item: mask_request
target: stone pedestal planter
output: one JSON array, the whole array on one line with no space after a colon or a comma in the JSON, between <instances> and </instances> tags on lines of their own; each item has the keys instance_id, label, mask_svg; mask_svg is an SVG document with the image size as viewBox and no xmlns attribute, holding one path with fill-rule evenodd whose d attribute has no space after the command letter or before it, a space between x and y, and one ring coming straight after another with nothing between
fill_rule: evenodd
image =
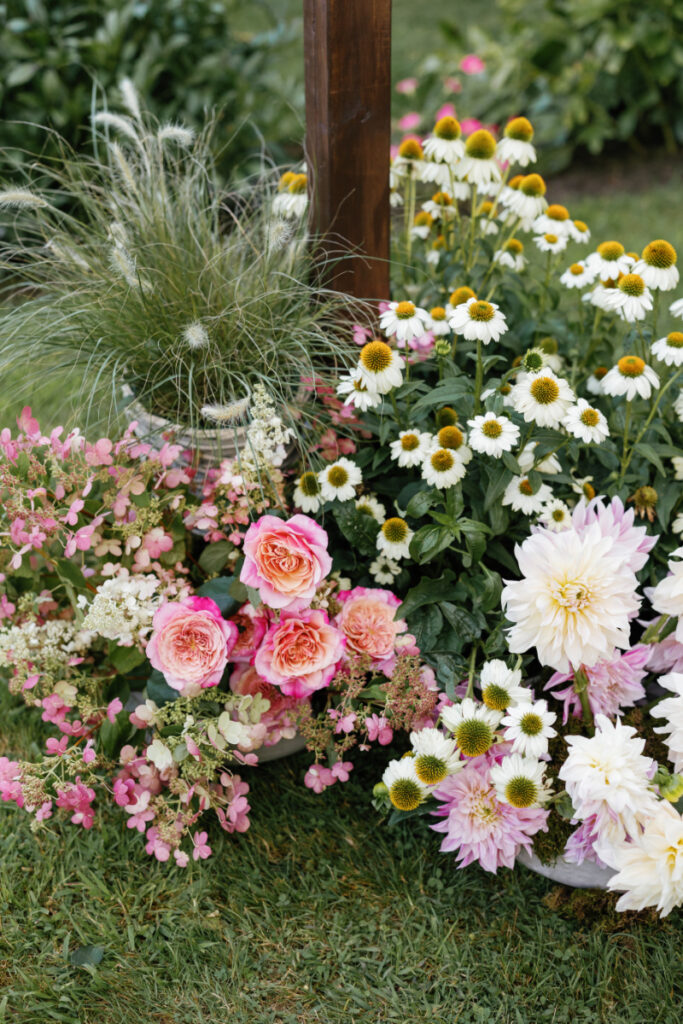
<instances>
[{"instance_id":1,"label":"stone pedestal planter","mask_svg":"<svg viewBox=\"0 0 683 1024\"><path fill-rule=\"evenodd\" d=\"M613 876L614 870L608 867L601 867L594 862L586 860L580 865L568 862L563 858L559 858L551 864L544 864L534 855L522 850L517 858L517 863L521 864L531 870L551 880L564 885L579 888L585 888L606 889L608 880Z\"/></svg>"},{"instance_id":2,"label":"stone pedestal planter","mask_svg":"<svg viewBox=\"0 0 683 1024\"><path fill-rule=\"evenodd\" d=\"M263 746L253 752L258 756L259 763L263 763L272 761L298 753L305 749L306 741L303 736L298 734L290 739L282 739L271 746Z\"/></svg>"}]
</instances>

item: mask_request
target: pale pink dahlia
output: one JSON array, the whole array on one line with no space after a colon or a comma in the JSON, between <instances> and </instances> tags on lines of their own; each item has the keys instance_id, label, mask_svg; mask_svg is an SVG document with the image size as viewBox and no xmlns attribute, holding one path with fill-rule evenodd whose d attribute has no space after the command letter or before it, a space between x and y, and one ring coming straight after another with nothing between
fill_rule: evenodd
<instances>
[{"instance_id":1,"label":"pale pink dahlia","mask_svg":"<svg viewBox=\"0 0 683 1024\"><path fill-rule=\"evenodd\" d=\"M464 867L477 860L483 869L495 873L502 865L511 869L521 848L531 849L533 836L540 830L547 831L548 811L538 808L515 808L498 800L489 776L490 767L493 762L483 756L472 760L456 775L449 776L433 794L442 804L435 814L444 817L444 821L432 826L434 830L446 834L440 848L444 852L458 851L459 867Z\"/></svg>"},{"instance_id":2,"label":"pale pink dahlia","mask_svg":"<svg viewBox=\"0 0 683 1024\"><path fill-rule=\"evenodd\" d=\"M572 517L573 528L581 535L592 523L598 523L603 535L614 538L615 542L613 551L623 557L624 567L636 573L646 564L650 552L659 538L648 535L646 527L635 526L635 510L630 508L627 512L619 497L613 497L610 503L605 504L600 496L588 502L582 501L575 508Z\"/></svg>"},{"instance_id":3,"label":"pale pink dahlia","mask_svg":"<svg viewBox=\"0 0 683 1024\"><path fill-rule=\"evenodd\" d=\"M646 696L642 681L648 671L647 665L650 654L650 645L637 645L624 653L615 652L612 658L600 661L592 667L583 667L588 681L587 693L590 706L594 715L600 713L612 718L625 708L634 706L637 701ZM554 689L553 696L564 701L563 723L567 722L570 713L576 717L581 714L580 698L571 684L563 690ZM564 673L556 672L546 684L545 689L552 689L566 682L573 684L574 672Z\"/></svg>"},{"instance_id":4,"label":"pale pink dahlia","mask_svg":"<svg viewBox=\"0 0 683 1024\"><path fill-rule=\"evenodd\" d=\"M583 821L575 831L568 838L563 855L565 860L571 863L580 864L587 860L595 862L602 867L606 866L599 856L595 848L595 844L600 839L600 834L596 815L591 815Z\"/></svg>"}]
</instances>

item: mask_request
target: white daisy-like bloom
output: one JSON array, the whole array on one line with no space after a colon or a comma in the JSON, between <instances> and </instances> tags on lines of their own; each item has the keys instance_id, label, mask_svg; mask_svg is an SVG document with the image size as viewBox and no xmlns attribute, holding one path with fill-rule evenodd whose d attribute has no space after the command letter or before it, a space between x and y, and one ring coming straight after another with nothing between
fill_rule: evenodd
<instances>
[{"instance_id":1,"label":"white daisy-like bloom","mask_svg":"<svg viewBox=\"0 0 683 1024\"><path fill-rule=\"evenodd\" d=\"M401 759L390 761L381 779L388 791L389 798L394 807L403 811L413 810L423 802L429 791L427 786L422 783L418 776L413 758L409 756Z\"/></svg>"},{"instance_id":2,"label":"white daisy-like bloom","mask_svg":"<svg viewBox=\"0 0 683 1024\"><path fill-rule=\"evenodd\" d=\"M677 255L675 248L667 241L660 239L651 242L644 248L640 258L633 267L633 272L641 276L649 288L664 291L674 290L679 281L679 272L676 265Z\"/></svg>"},{"instance_id":3,"label":"white daisy-like bloom","mask_svg":"<svg viewBox=\"0 0 683 1024\"><path fill-rule=\"evenodd\" d=\"M510 393L511 406L524 417L525 423L534 422L543 427L557 428L564 420L575 396L567 381L558 377L550 368L535 374L525 375L515 383Z\"/></svg>"},{"instance_id":4,"label":"white daisy-like bloom","mask_svg":"<svg viewBox=\"0 0 683 1024\"><path fill-rule=\"evenodd\" d=\"M683 673L672 672L658 678L658 684L673 692L677 696L666 698L653 707L650 712L653 717L663 718L667 721L665 725L655 728L654 732L665 736L669 754L669 758L673 764L675 772L679 773L683 772Z\"/></svg>"},{"instance_id":5,"label":"white daisy-like bloom","mask_svg":"<svg viewBox=\"0 0 683 1024\"><path fill-rule=\"evenodd\" d=\"M669 307L669 311L674 317L679 318L683 318L683 299L678 299L671 303Z\"/></svg>"},{"instance_id":6,"label":"white daisy-like bloom","mask_svg":"<svg viewBox=\"0 0 683 1024\"><path fill-rule=\"evenodd\" d=\"M620 274L625 274L629 273L633 264L633 258L626 253L623 245L616 241L605 241L597 246L596 250L587 257L586 264L596 277L602 280L617 280Z\"/></svg>"},{"instance_id":7,"label":"white daisy-like bloom","mask_svg":"<svg viewBox=\"0 0 683 1024\"><path fill-rule=\"evenodd\" d=\"M569 433L588 444L602 443L609 435L609 428L605 417L602 412L593 407L584 398L579 398L576 404L569 408L563 424Z\"/></svg>"},{"instance_id":8,"label":"white daisy-like bloom","mask_svg":"<svg viewBox=\"0 0 683 1024\"><path fill-rule=\"evenodd\" d=\"M497 341L508 329L505 317L497 304L474 298L470 298L466 302L454 308L449 320L449 324L454 331L469 340L478 340L487 345L493 340Z\"/></svg>"},{"instance_id":9,"label":"white daisy-like bloom","mask_svg":"<svg viewBox=\"0 0 683 1024\"><path fill-rule=\"evenodd\" d=\"M451 732L460 751L467 757L479 756L489 750L494 741L495 735L503 716L502 712L493 710L482 704L477 704L472 698L465 698L461 702L443 708L441 714L441 722Z\"/></svg>"},{"instance_id":10,"label":"white daisy-like bloom","mask_svg":"<svg viewBox=\"0 0 683 1024\"><path fill-rule=\"evenodd\" d=\"M380 327L388 337L395 336L397 341L410 342L415 338L423 336L426 330L426 324L429 318L428 312L409 301L389 302L389 308L380 315Z\"/></svg>"},{"instance_id":11,"label":"white daisy-like bloom","mask_svg":"<svg viewBox=\"0 0 683 1024\"><path fill-rule=\"evenodd\" d=\"M356 497L355 488L362 483L362 474L360 468L348 458L342 457L323 469L318 475L321 494L324 500L332 500L347 501Z\"/></svg>"},{"instance_id":12,"label":"white daisy-like bloom","mask_svg":"<svg viewBox=\"0 0 683 1024\"><path fill-rule=\"evenodd\" d=\"M413 178L421 180L425 165L423 149L418 139L409 136L400 143L398 153L391 166L391 171L395 179Z\"/></svg>"},{"instance_id":13,"label":"white daisy-like bloom","mask_svg":"<svg viewBox=\"0 0 683 1024\"><path fill-rule=\"evenodd\" d=\"M497 144L496 152L499 162L503 163L516 164L522 167L526 167L531 163L535 163L537 158L535 149L532 143L534 132L531 124L526 117L516 117L507 124L504 130L504 136Z\"/></svg>"},{"instance_id":14,"label":"white daisy-like bloom","mask_svg":"<svg viewBox=\"0 0 683 1024\"><path fill-rule=\"evenodd\" d=\"M521 685L522 672L518 669L512 671L502 659L492 659L483 665L480 674L480 683L482 694L482 699L485 705L492 710L502 712L506 711L509 707L524 703L530 703L532 699L531 691Z\"/></svg>"},{"instance_id":15,"label":"white daisy-like bloom","mask_svg":"<svg viewBox=\"0 0 683 1024\"><path fill-rule=\"evenodd\" d=\"M409 548L413 533L404 519L397 517L389 517L382 525L377 537L377 549L394 561L410 557L410 552Z\"/></svg>"},{"instance_id":16,"label":"white daisy-like bloom","mask_svg":"<svg viewBox=\"0 0 683 1024\"><path fill-rule=\"evenodd\" d=\"M552 532L559 532L572 527L572 514L570 509L566 503L560 499L552 499L542 510L539 516L539 523Z\"/></svg>"},{"instance_id":17,"label":"white daisy-like bloom","mask_svg":"<svg viewBox=\"0 0 683 1024\"><path fill-rule=\"evenodd\" d=\"M426 262L429 266L434 267L438 266L441 256L440 247L435 247L434 243L427 253L425 257Z\"/></svg>"},{"instance_id":18,"label":"white daisy-like bloom","mask_svg":"<svg viewBox=\"0 0 683 1024\"><path fill-rule=\"evenodd\" d=\"M386 508L373 494L365 494L355 502L356 510L371 517L381 525L386 520Z\"/></svg>"},{"instance_id":19,"label":"white daisy-like bloom","mask_svg":"<svg viewBox=\"0 0 683 1024\"><path fill-rule=\"evenodd\" d=\"M594 278L594 274L586 265L583 261L578 261L567 268L560 277L561 284L570 289L585 287L593 283Z\"/></svg>"},{"instance_id":20,"label":"white daisy-like bloom","mask_svg":"<svg viewBox=\"0 0 683 1024\"><path fill-rule=\"evenodd\" d=\"M293 499L296 506L306 513L316 513L324 501L321 491L318 475L315 472L309 471L304 473L300 476L293 494Z\"/></svg>"},{"instance_id":21,"label":"white daisy-like bloom","mask_svg":"<svg viewBox=\"0 0 683 1024\"><path fill-rule=\"evenodd\" d=\"M448 314L445 308L440 306L436 306L431 308L429 312L429 318L425 326L427 331L431 331L436 336L444 336L450 334L451 330L448 319Z\"/></svg>"},{"instance_id":22,"label":"white daisy-like bloom","mask_svg":"<svg viewBox=\"0 0 683 1024\"><path fill-rule=\"evenodd\" d=\"M599 661L613 657L614 648L627 649L630 645L630 622L640 605L635 574L626 566L614 538L603 536L599 523L593 523L580 533L573 529L557 532L542 530L529 536L515 551L522 579L517 581L507 581L501 598L507 619L513 624L507 636L510 653L523 653L535 647L540 664L568 673L570 666L593 666Z\"/></svg>"},{"instance_id":23,"label":"white daisy-like bloom","mask_svg":"<svg viewBox=\"0 0 683 1024\"><path fill-rule=\"evenodd\" d=\"M403 380L403 370L405 363L402 357L386 343L376 339L363 346L360 353L358 366L360 373L360 377L369 391L383 395L400 386Z\"/></svg>"},{"instance_id":24,"label":"white daisy-like bloom","mask_svg":"<svg viewBox=\"0 0 683 1024\"><path fill-rule=\"evenodd\" d=\"M683 332L671 332L665 337L659 339L651 345L651 350L657 359L669 366L673 366L678 367L683 365Z\"/></svg>"},{"instance_id":25,"label":"white daisy-like bloom","mask_svg":"<svg viewBox=\"0 0 683 1024\"><path fill-rule=\"evenodd\" d=\"M626 835L634 837L640 832L639 826L656 810L658 801L650 788L650 781L656 766L651 758L643 755L645 739L637 736L635 728L625 725L618 719L613 723L604 714L596 714L595 719L595 736L568 735L564 737L570 752L558 773L572 801L576 818L582 821L594 814L601 838L617 842Z\"/></svg>"},{"instance_id":26,"label":"white daisy-like bloom","mask_svg":"<svg viewBox=\"0 0 683 1024\"><path fill-rule=\"evenodd\" d=\"M286 172L281 178L278 188L279 190L273 201L273 214L287 219L293 219L302 217L308 207L307 184L307 175L303 173Z\"/></svg>"},{"instance_id":27,"label":"white daisy-like bloom","mask_svg":"<svg viewBox=\"0 0 683 1024\"><path fill-rule=\"evenodd\" d=\"M466 475L466 467L462 460L454 450L446 448L438 448L428 453L422 465L421 475L426 482L441 489L449 488L459 482Z\"/></svg>"},{"instance_id":28,"label":"white daisy-like bloom","mask_svg":"<svg viewBox=\"0 0 683 1024\"><path fill-rule=\"evenodd\" d=\"M474 451L497 458L501 458L504 452L509 451L518 443L520 432L519 427L506 416L498 415L493 412L488 412L483 415L479 415L468 421L469 430L469 444Z\"/></svg>"},{"instance_id":29,"label":"white daisy-like bloom","mask_svg":"<svg viewBox=\"0 0 683 1024\"><path fill-rule=\"evenodd\" d=\"M432 161L443 164L454 165L465 156L465 145L461 137L461 127L456 118L447 115L438 120L431 135L425 141L423 146L425 155Z\"/></svg>"},{"instance_id":30,"label":"white daisy-like bloom","mask_svg":"<svg viewBox=\"0 0 683 1024\"><path fill-rule=\"evenodd\" d=\"M490 780L496 791L498 799L502 802L518 808L536 808L545 804L552 794L544 779L544 765L533 757L523 757L516 753L511 753L498 764L492 766L489 773Z\"/></svg>"},{"instance_id":31,"label":"white daisy-like bloom","mask_svg":"<svg viewBox=\"0 0 683 1024\"><path fill-rule=\"evenodd\" d=\"M424 210L422 210L415 215L411 232L412 237L426 240L430 233L434 223L434 219L431 214Z\"/></svg>"},{"instance_id":32,"label":"white daisy-like bloom","mask_svg":"<svg viewBox=\"0 0 683 1024\"><path fill-rule=\"evenodd\" d=\"M546 186L542 177L535 172L522 178L517 188L511 188L505 194L504 202L512 214L523 221L523 230L529 230L537 218L549 207L545 198Z\"/></svg>"},{"instance_id":33,"label":"white daisy-like bloom","mask_svg":"<svg viewBox=\"0 0 683 1024\"><path fill-rule=\"evenodd\" d=\"M588 227L583 221L577 220L573 220L569 229L571 238L575 241L581 243L585 243L589 241L591 236L591 233Z\"/></svg>"},{"instance_id":34,"label":"white daisy-like bloom","mask_svg":"<svg viewBox=\"0 0 683 1024\"><path fill-rule=\"evenodd\" d=\"M683 388L681 388L677 397L674 403L673 407L680 422L683 423Z\"/></svg>"},{"instance_id":35,"label":"white daisy-like bloom","mask_svg":"<svg viewBox=\"0 0 683 1024\"><path fill-rule=\"evenodd\" d=\"M678 643L683 643L683 546L673 551L668 563L669 574L657 584L652 593L650 598L653 608L658 612L678 619L677 627L674 635Z\"/></svg>"},{"instance_id":36,"label":"white daisy-like bloom","mask_svg":"<svg viewBox=\"0 0 683 1024\"><path fill-rule=\"evenodd\" d=\"M360 367L356 367L348 374L341 377L336 389L337 394L344 399L344 405L352 405L364 412L381 404L382 399L380 394L369 387Z\"/></svg>"},{"instance_id":37,"label":"white daisy-like bloom","mask_svg":"<svg viewBox=\"0 0 683 1024\"><path fill-rule=\"evenodd\" d=\"M591 395L603 395L602 382L607 372L607 367L598 367L587 379L585 383L586 389Z\"/></svg>"},{"instance_id":38,"label":"white daisy-like bloom","mask_svg":"<svg viewBox=\"0 0 683 1024\"><path fill-rule=\"evenodd\" d=\"M595 307L610 313L614 312L614 293L616 289L616 282L608 281L600 281L595 284L591 291L587 293L582 297L584 302L589 303Z\"/></svg>"},{"instance_id":39,"label":"white daisy-like bloom","mask_svg":"<svg viewBox=\"0 0 683 1024\"><path fill-rule=\"evenodd\" d=\"M381 585L392 585L395 578L401 573L401 568L399 564L391 559L384 555L380 554L374 561L370 563L369 570L374 580Z\"/></svg>"},{"instance_id":40,"label":"white daisy-like bloom","mask_svg":"<svg viewBox=\"0 0 683 1024\"><path fill-rule=\"evenodd\" d=\"M635 833L630 840L614 844L600 844L600 857L617 872L607 880L610 891L623 893L616 904L617 911L638 910L654 906L662 918L683 903L683 818L667 801L659 801L651 814L644 822L642 830Z\"/></svg>"},{"instance_id":41,"label":"white daisy-like bloom","mask_svg":"<svg viewBox=\"0 0 683 1024\"><path fill-rule=\"evenodd\" d=\"M485 235L499 234L500 228L497 222L491 218L490 214L493 204L488 202L480 206L479 215L479 222L478 226L480 234Z\"/></svg>"},{"instance_id":42,"label":"white daisy-like bloom","mask_svg":"<svg viewBox=\"0 0 683 1024\"><path fill-rule=\"evenodd\" d=\"M653 296L640 275L631 272L621 277L614 289L608 289L609 295L610 309L618 314L621 319L630 324L644 319L653 307Z\"/></svg>"},{"instance_id":43,"label":"white daisy-like bloom","mask_svg":"<svg viewBox=\"0 0 683 1024\"><path fill-rule=\"evenodd\" d=\"M551 204L534 222L532 226L532 230L539 235L551 234L560 238L565 238L568 242L571 237L572 223L569 213L566 207L560 204Z\"/></svg>"},{"instance_id":44,"label":"white daisy-like bloom","mask_svg":"<svg viewBox=\"0 0 683 1024\"><path fill-rule=\"evenodd\" d=\"M395 207L402 206L404 202L403 197L399 190L396 188L390 188L390 195L389 199L391 207Z\"/></svg>"},{"instance_id":45,"label":"white daisy-like bloom","mask_svg":"<svg viewBox=\"0 0 683 1024\"><path fill-rule=\"evenodd\" d=\"M568 240L567 236L558 235L549 232L539 236L534 236L533 240L540 251L555 254L562 252L567 246Z\"/></svg>"},{"instance_id":46,"label":"white daisy-like bloom","mask_svg":"<svg viewBox=\"0 0 683 1024\"><path fill-rule=\"evenodd\" d=\"M674 479L679 480L683 480L683 456L673 456L671 461L674 469Z\"/></svg>"},{"instance_id":47,"label":"white daisy-like bloom","mask_svg":"<svg viewBox=\"0 0 683 1024\"><path fill-rule=\"evenodd\" d=\"M624 395L630 401L638 396L644 399L649 399L653 389L659 388L660 382L659 378L655 371L636 355L626 355L619 359L618 363L608 371L602 380L603 394L615 397Z\"/></svg>"},{"instance_id":48,"label":"white daisy-like bloom","mask_svg":"<svg viewBox=\"0 0 683 1024\"><path fill-rule=\"evenodd\" d=\"M473 455L472 450L467 444L467 436L460 427L454 424L443 426L431 440L430 452L434 452L438 449L446 449L452 451L465 466L471 461Z\"/></svg>"},{"instance_id":49,"label":"white daisy-like bloom","mask_svg":"<svg viewBox=\"0 0 683 1024\"><path fill-rule=\"evenodd\" d=\"M558 734L553 727L556 720L556 714L548 709L547 701L543 699L517 705L509 708L501 723L506 741L512 742L512 751L528 757L538 758L547 753L549 740Z\"/></svg>"},{"instance_id":50,"label":"white daisy-like bloom","mask_svg":"<svg viewBox=\"0 0 683 1024\"><path fill-rule=\"evenodd\" d=\"M430 215L434 221L450 221L455 217L456 210L453 204L453 198L449 191L440 190L429 199L422 204L422 210Z\"/></svg>"},{"instance_id":51,"label":"white daisy-like bloom","mask_svg":"<svg viewBox=\"0 0 683 1024\"><path fill-rule=\"evenodd\" d=\"M470 185L480 188L487 188L493 182L498 183L501 179L501 170L495 159L496 151L496 142L491 133L484 129L479 129L469 136L465 144L465 153L456 166L455 170L457 177L461 180L466 178Z\"/></svg>"},{"instance_id":52,"label":"white daisy-like bloom","mask_svg":"<svg viewBox=\"0 0 683 1024\"><path fill-rule=\"evenodd\" d=\"M475 299L476 295L474 291L467 286L461 286L453 290L449 296L449 300L446 306L446 310L449 317L451 316L456 308L461 305L465 305L471 299Z\"/></svg>"},{"instance_id":53,"label":"white daisy-like bloom","mask_svg":"<svg viewBox=\"0 0 683 1024\"><path fill-rule=\"evenodd\" d=\"M527 477L523 476L514 476L507 486L501 500L502 505L511 507L513 511L519 511L526 515L538 515L547 503L553 499L551 488L543 482L535 493Z\"/></svg>"},{"instance_id":54,"label":"white daisy-like bloom","mask_svg":"<svg viewBox=\"0 0 683 1024\"><path fill-rule=\"evenodd\" d=\"M673 521L671 525L671 529L673 533L678 534L683 534L683 512L679 512Z\"/></svg>"},{"instance_id":55,"label":"white daisy-like bloom","mask_svg":"<svg viewBox=\"0 0 683 1024\"><path fill-rule=\"evenodd\" d=\"M420 174L420 180L426 184L434 184L440 187L441 189L450 188L453 175L451 167L446 163L440 163L428 160L423 163Z\"/></svg>"},{"instance_id":56,"label":"white daisy-like bloom","mask_svg":"<svg viewBox=\"0 0 683 1024\"><path fill-rule=\"evenodd\" d=\"M562 466L559 460L555 454L551 454L541 457L537 460L535 454L537 446L537 442L527 442L522 450L517 457L518 462L524 474L533 469L539 472L549 475L554 475L562 472Z\"/></svg>"},{"instance_id":57,"label":"white daisy-like bloom","mask_svg":"<svg viewBox=\"0 0 683 1024\"><path fill-rule=\"evenodd\" d=\"M391 442L389 446L391 458L396 461L401 468L408 468L421 465L431 446L431 435L427 433L413 430L404 430L399 433L398 439Z\"/></svg>"},{"instance_id":58,"label":"white daisy-like bloom","mask_svg":"<svg viewBox=\"0 0 683 1024\"><path fill-rule=\"evenodd\" d=\"M495 251L493 257L493 261L516 272L520 272L524 269L528 262L526 258L523 254L523 243L515 238L511 238L506 242L502 248Z\"/></svg>"},{"instance_id":59,"label":"white daisy-like bloom","mask_svg":"<svg viewBox=\"0 0 683 1024\"><path fill-rule=\"evenodd\" d=\"M417 775L421 782L427 786L435 786L444 780L447 776L457 773L465 765L461 760L454 740L444 735L441 730L434 728L425 728L410 733L410 741L414 755L414 763Z\"/></svg>"},{"instance_id":60,"label":"white daisy-like bloom","mask_svg":"<svg viewBox=\"0 0 683 1024\"><path fill-rule=\"evenodd\" d=\"M521 173L514 176L501 186L498 193L498 204L505 208L509 208L510 204L519 188L521 183L525 176ZM501 222L505 216L510 216L509 209L506 214L505 209L500 215Z\"/></svg>"}]
</instances>

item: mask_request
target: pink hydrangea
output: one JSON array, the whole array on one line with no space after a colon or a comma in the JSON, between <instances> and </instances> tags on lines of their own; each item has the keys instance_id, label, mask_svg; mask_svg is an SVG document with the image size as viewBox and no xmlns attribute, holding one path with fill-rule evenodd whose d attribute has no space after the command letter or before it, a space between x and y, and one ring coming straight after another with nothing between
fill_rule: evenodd
<instances>
[{"instance_id":1,"label":"pink hydrangea","mask_svg":"<svg viewBox=\"0 0 683 1024\"><path fill-rule=\"evenodd\" d=\"M297 613L283 612L279 623L274 624L267 633L254 661L255 670L268 682L282 689L283 693L296 698L308 697L312 692L328 685L344 652L346 641L343 633L329 622L328 616L323 610L308 610Z\"/></svg>"},{"instance_id":2,"label":"pink hydrangea","mask_svg":"<svg viewBox=\"0 0 683 1024\"><path fill-rule=\"evenodd\" d=\"M433 794L441 804L435 814L446 819L431 828L446 835L440 846L443 852L457 852L458 866L462 868L477 860L484 870L495 873L499 867L512 868L520 849L531 849L533 836L540 830L547 831L548 811L538 808L518 809L498 800L489 776L491 760L484 756L471 759L458 774L449 776Z\"/></svg>"},{"instance_id":3,"label":"pink hydrangea","mask_svg":"<svg viewBox=\"0 0 683 1024\"><path fill-rule=\"evenodd\" d=\"M91 805L95 798L95 791L91 788L84 785L77 775L75 783L70 783L57 790L56 806L73 812L70 821L75 824L80 824L83 828L90 829L94 821L94 810Z\"/></svg>"},{"instance_id":4,"label":"pink hydrangea","mask_svg":"<svg viewBox=\"0 0 683 1024\"><path fill-rule=\"evenodd\" d=\"M365 723L368 739L371 743L376 741L381 745L388 745L393 740L393 730L386 719L374 713L366 718Z\"/></svg>"},{"instance_id":5,"label":"pink hydrangea","mask_svg":"<svg viewBox=\"0 0 683 1024\"><path fill-rule=\"evenodd\" d=\"M248 664L252 663L256 652L270 624L270 617L267 610L262 607L256 609L249 603L245 603L231 619L238 629L238 637L231 651L230 660L234 662Z\"/></svg>"},{"instance_id":6,"label":"pink hydrangea","mask_svg":"<svg viewBox=\"0 0 683 1024\"><path fill-rule=\"evenodd\" d=\"M216 814L223 829L230 833L234 832L243 833L247 831L250 825L248 814L251 808L245 796L249 793L249 785L241 779L239 775L230 775L224 771L220 778L221 785L212 788L220 794L224 803L224 807L216 806Z\"/></svg>"},{"instance_id":7,"label":"pink hydrangea","mask_svg":"<svg viewBox=\"0 0 683 1024\"><path fill-rule=\"evenodd\" d=\"M349 591L341 591L338 598L343 606L333 622L346 635L346 653L370 655L374 666L390 677L396 662L396 645L398 635L406 631L406 620L395 620L395 613L402 602L391 591L378 588L367 588L358 586Z\"/></svg>"},{"instance_id":8,"label":"pink hydrangea","mask_svg":"<svg viewBox=\"0 0 683 1024\"><path fill-rule=\"evenodd\" d=\"M587 692L589 704L594 715L599 713L613 717L626 708L632 707L647 695L641 681L648 673L647 665L650 654L650 645L637 645L624 653L615 651L613 659L600 661L596 665L583 668L588 681ZM564 702L564 723L568 720L570 714L578 717L581 713L580 699L573 686L574 672L565 673L555 672L544 688L554 690L553 695ZM573 684L561 690L556 688L567 681Z\"/></svg>"},{"instance_id":9,"label":"pink hydrangea","mask_svg":"<svg viewBox=\"0 0 683 1024\"><path fill-rule=\"evenodd\" d=\"M292 716L293 711L300 705L300 701L283 693L281 689L268 683L261 677L253 666L246 664L239 664L230 676L230 688L233 693L260 695L269 701L270 707L262 716L259 724L263 730L263 736L260 743L253 745L252 749L259 745L272 746L281 739L292 739L297 732Z\"/></svg>"},{"instance_id":10,"label":"pink hydrangea","mask_svg":"<svg viewBox=\"0 0 683 1024\"><path fill-rule=\"evenodd\" d=\"M19 762L11 761L5 756L0 756L0 799L4 802L15 802L19 807L23 807L23 797L21 783L21 770Z\"/></svg>"},{"instance_id":11,"label":"pink hydrangea","mask_svg":"<svg viewBox=\"0 0 683 1024\"><path fill-rule=\"evenodd\" d=\"M224 619L217 604L209 598L194 596L175 602L167 602L156 611L153 620L153 632L147 646L146 653L153 667L163 674L169 686L180 691L192 684L204 688L215 686L220 682L231 651L238 637L238 630L235 624Z\"/></svg>"},{"instance_id":12,"label":"pink hydrangea","mask_svg":"<svg viewBox=\"0 0 683 1024\"><path fill-rule=\"evenodd\" d=\"M328 538L326 531L307 515L298 514L285 521L266 514L248 528L244 542L245 559L240 578L244 584L258 590L263 603L276 609L299 610L309 605L319 585L331 570L332 562L327 550Z\"/></svg>"},{"instance_id":13,"label":"pink hydrangea","mask_svg":"<svg viewBox=\"0 0 683 1024\"><path fill-rule=\"evenodd\" d=\"M572 515L572 523L575 530L581 535L594 523L598 522L603 536L613 537L615 541L613 550L619 553L623 559L625 567L636 574L646 564L650 552L659 538L648 535L646 527L635 526L635 509L626 510L620 497L613 497L609 503L604 504L604 499L597 497L589 502L581 501L576 507Z\"/></svg>"},{"instance_id":14,"label":"pink hydrangea","mask_svg":"<svg viewBox=\"0 0 683 1024\"><path fill-rule=\"evenodd\" d=\"M421 114L418 112L410 112L403 115L398 122L398 127L403 131L411 131L418 128L421 122L422 118Z\"/></svg>"}]
</instances>

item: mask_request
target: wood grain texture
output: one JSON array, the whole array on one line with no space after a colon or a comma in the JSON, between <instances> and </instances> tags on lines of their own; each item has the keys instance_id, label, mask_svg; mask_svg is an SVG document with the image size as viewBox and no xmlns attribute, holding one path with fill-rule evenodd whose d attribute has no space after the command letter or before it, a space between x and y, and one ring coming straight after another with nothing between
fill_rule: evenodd
<instances>
[{"instance_id":1,"label":"wood grain texture","mask_svg":"<svg viewBox=\"0 0 683 1024\"><path fill-rule=\"evenodd\" d=\"M304 27L306 95L306 152L311 200L311 228L326 237L323 244L329 253L338 253L342 240L354 253L333 266L328 283L360 298L381 299L389 297L389 233L390 217L388 167L390 140L391 0L304 0Z\"/></svg>"}]
</instances>

